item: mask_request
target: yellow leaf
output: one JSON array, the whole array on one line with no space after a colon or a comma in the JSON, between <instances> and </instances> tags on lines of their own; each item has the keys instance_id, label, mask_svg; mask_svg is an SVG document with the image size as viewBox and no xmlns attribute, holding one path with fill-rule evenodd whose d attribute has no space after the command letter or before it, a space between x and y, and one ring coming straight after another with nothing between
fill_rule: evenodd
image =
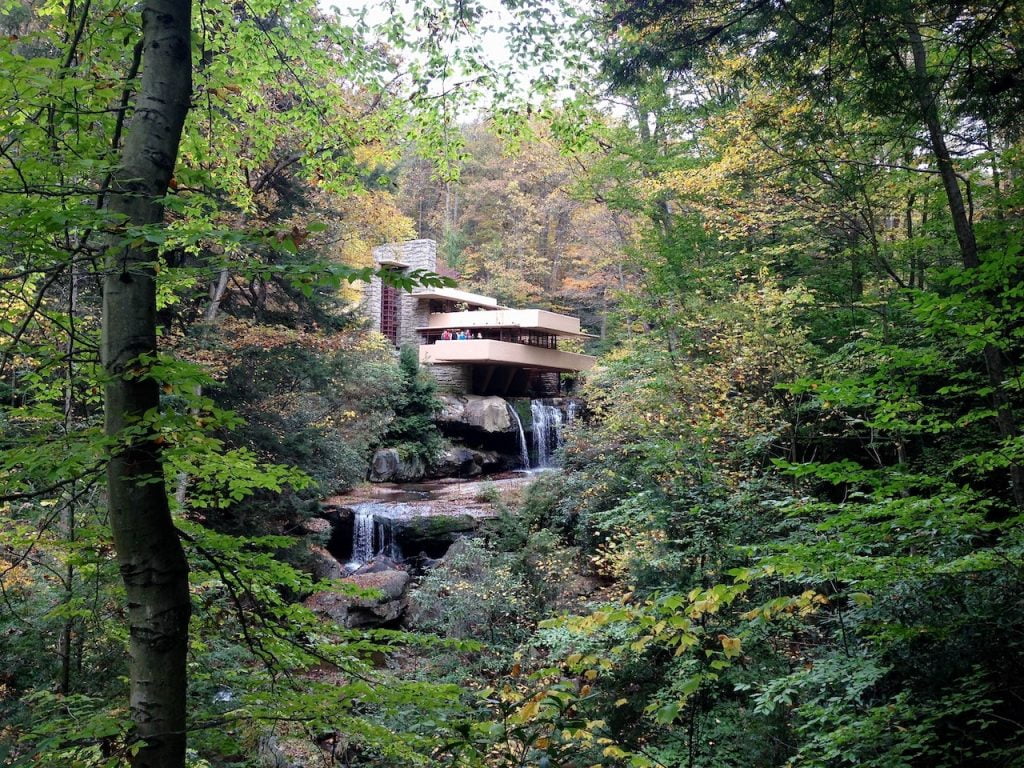
<instances>
[{"instance_id":1,"label":"yellow leaf","mask_svg":"<svg viewBox=\"0 0 1024 768\"><path fill-rule=\"evenodd\" d=\"M628 757L628 753L616 745L610 745L603 750L602 754L607 757L620 758Z\"/></svg>"},{"instance_id":2,"label":"yellow leaf","mask_svg":"<svg viewBox=\"0 0 1024 768\"><path fill-rule=\"evenodd\" d=\"M532 699L517 712L517 719L524 722L534 718L538 714L539 708L539 700L535 699Z\"/></svg>"},{"instance_id":3,"label":"yellow leaf","mask_svg":"<svg viewBox=\"0 0 1024 768\"><path fill-rule=\"evenodd\" d=\"M722 634L719 635L719 639L722 644L724 653L727 658L731 658L737 656L741 653L741 639L729 637L726 635Z\"/></svg>"}]
</instances>

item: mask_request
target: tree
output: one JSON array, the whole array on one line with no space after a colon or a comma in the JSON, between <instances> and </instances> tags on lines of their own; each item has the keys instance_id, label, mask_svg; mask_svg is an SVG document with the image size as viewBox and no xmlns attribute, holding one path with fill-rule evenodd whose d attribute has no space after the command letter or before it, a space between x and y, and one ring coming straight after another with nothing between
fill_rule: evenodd
<instances>
[{"instance_id":1,"label":"tree","mask_svg":"<svg viewBox=\"0 0 1024 768\"><path fill-rule=\"evenodd\" d=\"M191 524L202 516L200 504L171 511L165 478L189 474L232 498L301 481L297 472L271 468L252 452L227 448L213 435L238 421L199 393L211 379L184 359L182 338L223 309L227 277L241 290L273 284L287 298L337 290L341 278L368 274L347 260L315 259L305 239L318 240L296 178L322 193L321 205L361 190L367 155L387 155L390 133L405 126L397 117L375 122L379 112L391 110L384 50L360 44L307 3L287 7L259 2L205 6L193 29L189 2L152 2L126 9L98 0L82 3L8 4L2 21L11 31L0 42L8 76L0 87L3 104L0 196L6 236L0 246L1 411L0 464L4 579L32 572L41 615L48 615L49 574L60 573L64 590L52 615L59 620L61 665L54 687L72 705L85 704L102 724L80 736L59 713L76 709L42 703L49 685L30 669L18 669L13 710L19 717L16 755L45 762L129 758L139 765L182 765L186 751L185 667L190 611L187 561L217 555ZM90 525L105 501L127 599L130 631L121 636L107 620L117 591L108 578L109 532ZM371 223L356 203L344 234L405 230L400 216ZM131 647L128 674L115 656L89 654L96 645L118 648L123 636ZM129 679L132 723L112 703ZM51 620L35 635L38 647L50 647ZM88 577L97 599L86 606L80 588ZM108 471L108 497L93 488L105 467ZM243 628L252 604L234 601ZM97 430L103 389L107 435ZM87 672L80 663L93 659L104 666ZM191 530L186 554L178 529ZM328 232L316 248L331 251ZM274 120L289 124L290 132L275 130ZM199 77L192 91L193 52ZM189 109L201 96L206 110ZM103 639L84 634L100 626Z\"/></svg>"},{"instance_id":2,"label":"tree","mask_svg":"<svg viewBox=\"0 0 1024 768\"><path fill-rule=\"evenodd\" d=\"M1019 693L1021 523L1010 466L1023 460L1021 435L1000 425L1000 392L1010 413L1020 409L1020 182L1008 183L1006 170L1021 168L1018 147L986 139L989 120L1003 137L1017 124L1004 110L1022 91L971 77L970 72L1014 72L1006 53L1019 50L1017 11L1001 4L712 2L607 2L613 96L648 100L615 131L602 132L621 192L617 201L649 217L630 264L634 281L619 314L622 327L636 329L590 378L588 426L569 439L564 487L550 513L575 522L570 534L625 594L577 619L551 620L517 661L544 685L502 719L535 735L514 737L555 764L861 766L1016 765L1024 749L1015 711ZM956 192L945 183L925 107L936 113L978 255L972 264L958 238ZM912 25L919 27L927 65L916 71ZM993 381L987 346L998 350L1006 370Z\"/></svg>"},{"instance_id":3,"label":"tree","mask_svg":"<svg viewBox=\"0 0 1024 768\"><path fill-rule=\"evenodd\" d=\"M968 83L980 67L999 79L1015 77L1021 67L1007 53L1022 49L1020 17L1014 7L1001 3L958 5L900 0L879 3L857 2L838 5L810 0L781 7L759 0L737 3L651 3L609 2L605 7L610 25L621 33L613 54L606 59L607 70L619 83L631 83L653 71L689 72L725 51L740 60L739 71L752 83L788 88L797 104L809 104L808 119L817 122L845 121L850 133L861 131L886 150L894 145L908 157L931 160L923 165L867 157L863 165L939 175L963 270L972 272L982 265L973 220L973 208L967 204L962 186L970 193L972 182L955 167L950 141L961 143L965 154L990 146L984 127L1000 119L999 131L1011 135L1017 122L991 105L983 116L971 112L977 102ZM990 384L993 418L999 439L1011 444L1020 438L1007 386L1005 338L986 342L981 355ZM1024 468L1015 460L1009 467L1009 488L1017 508L1024 508ZM858 160L838 155L828 158L836 168Z\"/></svg>"},{"instance_id":4,"label":"tree","mask_svg":"<svg viewBox=\"0 0 1024 768\"><path fill-rule=\"evenodd\" d=\"M393 410L394 416L381 440L383 445L396 447L404 459L415 459L428 465L436 459L441 447L441 437L433 418L442 405L436 395L436 384L430 373L420 368L417 348L405 345L400 351L399 364L399 384L394 394Z\"/></svg>"},{"instance_id":5,"label":"tree","mask_svg":"<svg viewBox=\"0 0 1024 768\"><path fill-rule=\"evenodd\" d=\"M157 309L156 268L159 258L156 244L145 238L136 243L122 237L107 248L103 314L103 361L108 376L105 392L106 431L113 445L107 469L110 523L128 604L131 714L140 744L132 762L141 768L173 768L184 764L186 739L186 660L191 609L186 558L171 516L162 467L158 418L161 383L148 367L157 360ZM142 74L132 117L127 127L120 162L112 176L108 204L112 212L123 215L125 226L143 228L163 223L164 209L161 200L169 188L190 103L192 61L190 0L147 0L142 9Z\"/></svg>"}]
</instances>

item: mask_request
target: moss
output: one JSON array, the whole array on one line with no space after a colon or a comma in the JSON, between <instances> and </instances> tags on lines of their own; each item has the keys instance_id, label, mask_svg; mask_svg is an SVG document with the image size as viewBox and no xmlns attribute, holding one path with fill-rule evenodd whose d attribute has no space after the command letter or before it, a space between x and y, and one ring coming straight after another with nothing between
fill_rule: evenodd
<instances>
[{"instance_id":1,"label":"moss","mask_svg":"<svg viewBox=\"0 0 1024 768\"><path fill-rule=\"evenodd\" d=\"M519 417L520 421L525 429L529 429L532 422L531 400L528 398L515 398L509 400Z\"/></svg>"},{"instance_id":2,"label":"moss","mask_svg":"<svg viewBox=\"0 0 1024 768\"><path fill-rule=\"evenodd\" d=\"M451 544L462 536L474 533L477 527L477 521L469 515L454 515L452 516L440 516L422 517L404 521L395 521L394 537L400 548L407 556L421 552L435 558L443 555Z\"/></svg>"},{"instance_id":3,"label":"moss","mask_svg":"<svg viewBox=\"0 0 1024 768\"><path fill-rule=\"evenodd\" d=\"M445 516L438 515L416 518L403 523L403 528L418 537L429 538L444 536L453 533L461 533L475 530L477 526L476 519L469 515Z\"/></svg>"}]
</instances>

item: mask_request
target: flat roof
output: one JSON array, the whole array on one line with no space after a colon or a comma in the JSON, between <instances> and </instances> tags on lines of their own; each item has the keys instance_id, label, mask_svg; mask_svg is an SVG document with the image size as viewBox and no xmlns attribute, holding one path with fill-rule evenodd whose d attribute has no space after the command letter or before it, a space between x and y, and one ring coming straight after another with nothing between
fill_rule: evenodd
<instances>
[{"instance_id":1,"label":"flat roof","mask_svg":"<svg viewBox=\"0 0 1024 768\"><path fill-rule=\"evenodd\" d=\"M421 332L440 331L445 329L508 330L532 331L554 336L586 338L597 338L592 334L586 333L581 329L579 319L575 317L538 309L502 309L490 311L486 310L466 311L451 313L430 313L427 325L416 329Z\"/></svg>"},{"instance_id":2,"label":"flat roof","mask_svg":"<svg viewBox=\"0 0 1024 768\"><path fill-rule=\"evenodd\" d=\"M415 329L420 332L439 332L445 330L471 329L476 330L488 329L497 330L515 330L525 332L532 332L544 335L571 338L598 338L600 336L581 331L577 332L537 326L528 326L511 324L505 325L495 325L491 324L481 325L475 325L471 322L465 322L460 324L447 325L442 327L436 326L420 326Z\"/></svg>"},{"instance_id":3,"label":"flat roof","mask_svg":"<svg viewBox=\"0 0 1024 768\"><path fill-rule=\"evenodd\" d=\"M489 309L506 309L498 303L496 298L449 288L433 288L422 291L413 292L413 297L457 302Z\"/></svg>"}]
</instances>

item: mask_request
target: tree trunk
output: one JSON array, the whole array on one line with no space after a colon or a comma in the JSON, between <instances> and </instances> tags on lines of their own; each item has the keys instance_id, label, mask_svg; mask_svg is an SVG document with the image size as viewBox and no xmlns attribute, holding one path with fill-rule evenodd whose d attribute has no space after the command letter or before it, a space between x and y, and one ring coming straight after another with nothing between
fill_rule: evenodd
<instances>
[{"instance_id":1,"label":"tree trunk","mask_svg":"<svg viewBox=\"0 0 1024 768\"><path fill-rule=\"evenodd\" d=\"M171 517L160 455L160 441L145 422L159 407L160 382L146 376L146 358L156 354L156 247L122 242L113 243L107 252L103 302L103 361L109 379L105 389L106 434L118 437L108 465L109 517L120 570L126 588L130 641L130 709L140 747L131 764L137 768L180 768L185 762L186 660L190 606L187 563ZM165 215L160 200L169 187L191 94L190 0L146 0L143 9L143 67L140 87L118 167L112 180L109 209L126 216L130 225L158 225Z\"/></svg>"},{"instance_id":2,"label":"tree trunk","mask_svg":"<svg viewBox=\"0 0 1024 768\"><path fill-rule=\"evenodd\" d=\"M980 264L976 239L947 145L938 110L938 94L932 89L928 75L927 53L917 21L908 13L904 18L904 25L908 33L914 65L914 91L925 120L933 152L945 192L959 247L963 266L968 269L977 268ZM1015 417L1004 387L1006 377L1005 366L1001 351L994 344L986 344L983 351L984 362L993 392L991 398L996 414L996 422L1000 439L1005 440L1018 436ZM1020 465L1010 464L1010 484L1014 502L1019 509L1024 509L1024 471Z\"/></svg>"}]
</instances>

